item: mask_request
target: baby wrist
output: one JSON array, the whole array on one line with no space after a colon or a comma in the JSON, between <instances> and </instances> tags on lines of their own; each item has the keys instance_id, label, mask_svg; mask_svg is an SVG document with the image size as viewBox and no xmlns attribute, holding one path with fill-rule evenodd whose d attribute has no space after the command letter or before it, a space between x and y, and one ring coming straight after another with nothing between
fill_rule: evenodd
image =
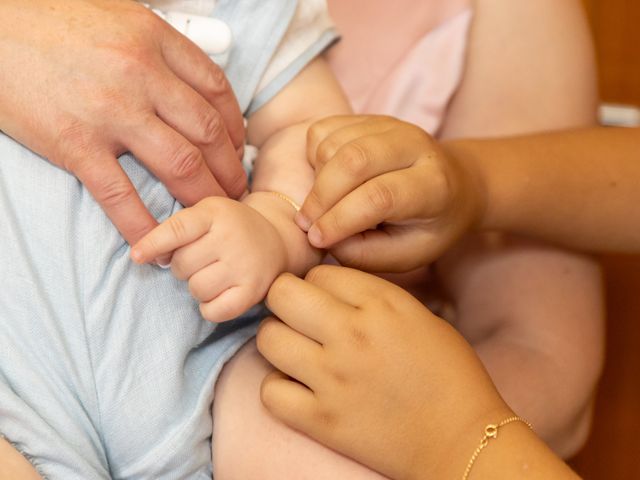
<instances>
[{"instance_id":1,"label":"baby wrist","mask_svg":"<svg viewBox=\"0 0 640 480\"><path fill-rule=\"evenodd\" d=\"M308 241L306 232L302 231L294 222L294 217L299 207L296 201L281 192L273 191L261 191L252 193L242 201L253 208L269 221L278 233L286 251L286 271L299 276L303 275L314 266L320 263L324 256L324 252L312 246Z\"/></svg>"}]
</instances>

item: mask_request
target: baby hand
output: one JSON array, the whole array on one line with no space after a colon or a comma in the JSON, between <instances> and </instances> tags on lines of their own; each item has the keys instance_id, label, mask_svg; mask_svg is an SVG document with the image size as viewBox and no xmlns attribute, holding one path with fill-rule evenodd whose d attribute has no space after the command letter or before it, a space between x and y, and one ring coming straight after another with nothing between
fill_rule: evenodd
<instances>
[{"instance_id":1,"label":"baby hand","mask_svg":"<svg viewBox=\"0 0 640 480\"><path fill-rule=\"evenodd\" d=\"M252 208L236 201L221 197L209 197L190 208L186 208L172 216L140 240L132 249L131 256L136 263L148 262L175 250L171 262L171 269L176 278L188 281L190 292L200 302L200 310L204 318L210 321L219 322L233 319L263 299L272 282L286 267L286 252L284 243L275 228L262 215Z\"/></svg>"},{"instance_id":2,"label":"baby hand","mask_svg":"<svg viewBox=\"0 0 640 480\"><path fill-rule=\"evenodd\" d=\"M481 209L481 195L475 179L455 159L447 157L437 143L419 127L389 117L375 116L343 116L325 119L314 124L308 131L308 157L316 172L315 184L296 218L296 223L308 233L310 243L319 248L327 248L342 264L371 271L406 271L423 266L438 257L473 225Z\"/></svg>"}]
</instances>

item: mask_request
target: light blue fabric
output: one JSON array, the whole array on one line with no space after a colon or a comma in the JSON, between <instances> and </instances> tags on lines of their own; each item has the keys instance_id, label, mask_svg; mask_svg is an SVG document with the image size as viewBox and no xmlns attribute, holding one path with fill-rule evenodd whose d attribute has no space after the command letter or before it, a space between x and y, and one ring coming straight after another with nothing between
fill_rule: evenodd
<instances>
[{"instance_id":1,"label":"light blue fabric","mask_svg":"<svg viewBox=\"0 0 640 480\"><path fill-rule=\"evenodd\" d=\"M134 265L129 259L129 248L88 193L76 179L0 133L0 376L0 430L48 479L203 479L212 477L210 441L212 426L210 411L215 381L225 362L255 333L256 321L265 313L258 307L238 320L217 326L202 320L184 282L176 281L166 269ZM292 17L295 0L220 1L215 14L230 22L237 40L228 65L230 79L244 109L248 108L260 76ZM161 221L181 208L158 181L128 154L119 159L153 214ZM335 38L325 35L312 50L319 52ZM308 56L291 66L291 77L313 56Z\"/></svg>"}]
</instances>

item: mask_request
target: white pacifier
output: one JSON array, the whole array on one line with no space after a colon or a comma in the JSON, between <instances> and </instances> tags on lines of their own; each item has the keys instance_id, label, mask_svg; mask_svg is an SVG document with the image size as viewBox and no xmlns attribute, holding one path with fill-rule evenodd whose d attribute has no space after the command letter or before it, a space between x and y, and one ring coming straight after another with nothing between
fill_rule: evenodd
<instances>
[{"instance_id":1,"label":"white pacifier","mask_svg":"<svg viewBox=\"0 0 640 480\"><path fill-rule=\"evenodd\" d=\"M223 67L226 65L232 44L232 33L230 27L224 22L216 18L173 11L163 11L156 9L145 3L142 4L150 9L174 28L188 38L202 49L208 56L214 56L217 64Z\"/></svg>"}]
</instances>

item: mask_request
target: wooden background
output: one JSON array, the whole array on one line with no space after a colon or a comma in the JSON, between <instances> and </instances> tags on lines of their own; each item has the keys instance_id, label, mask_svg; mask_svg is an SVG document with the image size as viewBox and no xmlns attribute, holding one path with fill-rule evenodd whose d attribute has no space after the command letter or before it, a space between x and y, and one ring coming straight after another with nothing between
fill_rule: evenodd
<instances>
[{"instance_id":1,"label":"wooden background","mask_svg":"<svg viewBox=\"0 0 640 480\"><path fill-rule=\"evenodd\" d=\"M586 479L603 480L640 479L640 257L604 257L603 262L606 278L608 313L607 359L597 398L592 433L586 446L570 464ZM640 0L584 0L593 30L599 62L600 88L602 101L623 103L640 106Z\"/></svg>"},{"instance_id":2,"label":"wooden background","mask_svg":"<svg viewBox=\"0 0 640 480\"><path fill-rule=\"evenodd\" d=\"M602 100L609 102L627 103L640 106L640 0L583 0L589 16L595 40L599 63L599 74Z\"/></svg>"}]
</instances>

